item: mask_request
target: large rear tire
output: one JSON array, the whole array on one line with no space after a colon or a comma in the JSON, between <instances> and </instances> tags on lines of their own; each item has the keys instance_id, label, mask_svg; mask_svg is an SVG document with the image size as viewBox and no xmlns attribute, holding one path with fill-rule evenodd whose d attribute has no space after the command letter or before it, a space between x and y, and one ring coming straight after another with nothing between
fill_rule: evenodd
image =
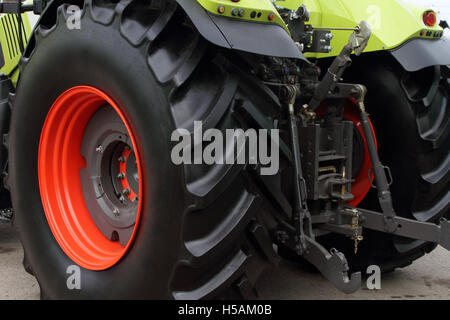
<instances>
[{"instance_id":1,"label":"large rear tire","mask_svg":"<svg viewBox=\"0 0 450 320\"><path fill-rule=\"evenodd\" d=\"M261 250L261 239L271 242L264 227L263 217L270 206L261 206L265 201L244 165L174 165L170 157L172 148L171 133L180 127L192 130L193 120L202 120L204 128L236 128L246 126L238 107L244 103L253 105L256 112L271 112L278 102L254 79L246 79L218 49L207 44L174 1L119 1L91 1L54 1L42 16L21 62L22 73L14 101L9 146L10 175L9 181L15 213L15 220L25 252L24 267L38 279L43 298L127 298L194 299L214 297L224 291L252 298L254 284L267 263L267 250ZM52 143L51 137L44 138L46 125L58 98L80 86L97 90L122 119L135 143L128 145L140 160L139 215L136 221L135 231L125 251L107 264L93 266L78 259L65 244L64 233L54 232L45 199L49 194L41 184L42 171L47 169L39 151ZM81 29L68 30L66 9L71 3L82 7ZM80 266L81 285L79 290L72 290L67 285L71 264ZM95 127L86 123L94 119L79 123L79 131L96 136ZM56 166L60 163L63 176L68 157L63 156L50 163ZM55 201L53 216L68 214ZM68 147L80 151L80 141ZM79 183L77 175L73 175L75 184ZM85 107L80 101L79 111Z\"/></svg>"}]
</instances>

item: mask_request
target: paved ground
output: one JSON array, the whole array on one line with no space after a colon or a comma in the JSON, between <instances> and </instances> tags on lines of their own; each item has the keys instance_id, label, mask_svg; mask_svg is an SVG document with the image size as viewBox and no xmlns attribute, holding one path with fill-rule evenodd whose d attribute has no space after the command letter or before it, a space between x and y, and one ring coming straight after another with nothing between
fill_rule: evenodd
<instances>
[{"instance_id":1,"label":"paved ground","mask_svg":"<svg viewBox=\"0 0 450 320\"><path fill-rule=\"evenodd\" d=\"M368 290L364 281L362 289L351 295L341 293L319 274L312 274L299 270L294 265L285 263L278 269L268 270L263 276L259 284L259 289L264 299L311 299L315 300L330 299L366 299L370 300L375 299L379 300L394 299L429 299L450 300L450 253L442 247L439 247L430 254L423 257L408 267L381 276L381 290Z\"/></svg>"},{"instance_id":2,"label":"paved ground","mask_svg":"<svg viewBox=\"0 0 450 320\"><path fill-rule=\"evenodd\" d=\"M450 299L450 255L445 249L438 247L435 251L419 260L411 266L383 276L381 280L381 290L374 290L362 289L353 295L346 295L339 292L318 274L313 274L305 272L288 263L283 263L279 269L270 269L266 271L258 285L258 289L263 299ZM0 224L0 299L39 299L39 288L34 278L26 273L22 267L23 254L21 245L14 232L8 227Z\"/></svg>"},{"instance_id":3,"label":"paved ground","mask_svg":"<svg viewBox=\"0 0 450 320\"><path fill-rule=\"evenodd\" d=\"M11 228L5 225L0 224L0 299L39 299L39 288L36 279L24 271L22 265L23 253L21 245L17 237Z\"/></svg>"}]
</instances>

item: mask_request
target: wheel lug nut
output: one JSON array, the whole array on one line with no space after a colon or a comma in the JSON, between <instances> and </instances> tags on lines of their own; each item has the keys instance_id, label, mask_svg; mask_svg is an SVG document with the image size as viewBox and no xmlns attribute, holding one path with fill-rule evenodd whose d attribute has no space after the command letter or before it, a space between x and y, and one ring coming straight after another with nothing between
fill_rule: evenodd
<instances>
[{"instance_id":1,"label":"wheel lug nut","mask_svg":"<svg viewBox=\"0 0 450 320\"><path fill-rule=\"evenodd\" d=\"M120 156L118 159L118 161L123 163L126 162L126 157L124 156Z\"/></svg>"},{"instance_id":2,"label":"wheel lug nut","mask_svg":"<svg viewBox=\"0 0 450 320\"><path fill-rule=\"evenodd\" d=\"M96 148L96 152L100 153L104 153L102 152L104 151L103 146L100 145Z\"/></svg>"},{"instance_id":3,"label":"wheel lug nut","mask_svg":"<svg viewBox=\"0 0 450 320\"><path fill-rule=\"evenodd\" d=\"M128 196L130 194L130 190L131 189L127 188L122 190L122 194L125 196Z\"/></svg>"},{"instance_id":4,"label":"wheel lug nut","mask_svg":"<svg viewBox=\"0 0 450 320\"><path fill-rule=\"evenodd\" d=\"M118 178L121 179L125 179L125 173L124 172L120 172L118 175Z\"/></svg>"},{"instance_id":5,"label":"wheel lug nut","mask_svg":"<svg viewBox=\"0 0 450 320\"><path fill-rule=\"evenodd\" d=\"M121 215L120 214L120 210L118 208L114 208L113 212L115 216Z\"/></svg>"}]
</instances>

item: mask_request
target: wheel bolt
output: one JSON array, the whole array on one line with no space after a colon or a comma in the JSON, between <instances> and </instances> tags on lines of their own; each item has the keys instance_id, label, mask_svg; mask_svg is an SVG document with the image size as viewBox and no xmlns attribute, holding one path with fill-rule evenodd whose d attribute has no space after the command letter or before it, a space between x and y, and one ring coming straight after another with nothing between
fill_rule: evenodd
<instances>
[{"instance_id":1,"label":"wheel bolt","mask_svg":"<svg viewBox=\"0 0 450 320\"><path fill-rule=\"evenodd\" d=\"M104 153L102 152L104 151L103 146L100 145L96 148L96 152L100 153Z\"/></svg>"},{"instance_id":2,"label":"wheel bolt","mask_svg":"<svg viewBox=\"0 0 450 320\"><path fill-rule=\"evenodd\" d=\"M118 175L118 178L121 179L125 179L125 173L124 172L120 172Z\"/></svg>"},{"instance_id":3,"label":"wheel bolt","mask_svg":"<svg viewBox=\"0 0 450 320\"><path fill-rule=\"evenodd\" d=\"M131 189L127 188L122 190L122 194L125 196L128 196L130 194L130 190Z\"/></svg>"},{"instance_id":4,"label":"wheel bolt","mask_svg":"<svg viewBox=\"0 0 450 320\"><path fill-rule=\"evenodd\" d=\"M115 216L121 215L120 214L120 210L118 208L114 208L113 212Z\"/></svg>"},{"instance_id":5,"label":"wheel bolt","mask_svg":"<svg viewBox=\"0 0 450 320\"><path fill-rule=\"evenodd\" d=\"M126 157L124 156L120 156L118 159L118 161L123 163L126 162Z\"/></svg>"}]
</instances>

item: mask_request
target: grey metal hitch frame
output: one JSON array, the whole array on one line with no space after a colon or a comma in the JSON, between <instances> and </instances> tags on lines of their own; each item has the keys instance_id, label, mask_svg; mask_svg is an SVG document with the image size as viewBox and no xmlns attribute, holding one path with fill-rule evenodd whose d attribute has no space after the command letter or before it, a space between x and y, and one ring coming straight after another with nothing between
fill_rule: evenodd
<instances>
[{"instance_id":1,"label":"grey metal hitch frame","mask_svg":"<svg viewBox=\"0 0 450 320\"><path fill-rule=\"evenodd\" d=\"M360 85L355 85L356 97L360 107L362 124L365 132L369 151L373 166L373 171L375 183L373 187L378 190L378 197L382 213L348 206L342 206L335 211L325 212L327 222L317 225L318 228L352 236L357 237L362 234L362 228L370 229L408 238L436 243L450 251L450 221L442 218L439 225L432 223L417 221L397 216L393 207L391 194L386 173L386 168L379 159L375 144L375 139L370 126L369 118L364 106L364 99L367 89ZM294 212L294 220L297 226L291 233L295 233L293 246L299 255L315 266L335 287L345 293L353 293L361 287L361 273L357 272L348 276L349 267L345 256L334 248L328 251L316 241L312 232L312 218L307 208L305 192L301 187L304 180L300 162L298 138L297 120L293 114L293 102L288 104L290 110L291 136L295 164L295 174L297 186L296 210ZM340 221L352 221L357 218L356 229L349 224L331 224L333 218Z\"/></svg>"},{"instance_id":2,"label":"grey metal hitch frame","mask_svg":"<svg viewBox=\"0 0 450 320\"><path fill-rule=\"evenodd\" d=\"M350 56L353 51L358 55L363 51L371 34L370 26L364 20L351 36L349 42L332 64L316 90L308 106L310 110L315 111L336 86L342 87L354 97L359 106L361 119L373 167L374 183L373 187L377 189L379 201L382 213L339 204L337 208L325 211L320 214L321 222L316 224L318 228L346 235L355 238L355 253L364 228L375 230L399 236L436 243L450 251L450 222L442 218L439 225L409 219L397 216L394 209L390 190L391 178L389 183L385 172L390 172L389 168L383 165L379 158L368 114L364 104L367 88L361 85L338 84L340 77L351 62ZM345 255L333 248L329 251L316 241L312 229L315 217L310 214L307 204L307 199L300 155L300 148L297 123L304 120L296 116L294 108L296 98L299 93L296 87L291 85L285 85L285 103L289 111L290 135L294 166L295 206L292 226L282 225L280 229L283 235L281 243L293 249L301 256L316 267L335 287L345 293L353 293L361 287L361 271L348 275L349 268Z\"/></svg>"},{"instance_id":3,"label":"grey metal hitch frame","mask_svg":"<svg viewBox=\"0 0 450 320\"><path fill-rule=\"evenodd\" d=\"M390 232L386 231L386 227L385 220L386 216L382 213L359 208L357 209L360 214L361 223L363 227L374 230L383 232L387 232L394 235L405 237L413 239L436 243L448 250L450 250L450 222L444 218L440 218L440 225L427 222L421 222L397 216L392 217L397 229Z\"/></svg>"}]
</instances>

